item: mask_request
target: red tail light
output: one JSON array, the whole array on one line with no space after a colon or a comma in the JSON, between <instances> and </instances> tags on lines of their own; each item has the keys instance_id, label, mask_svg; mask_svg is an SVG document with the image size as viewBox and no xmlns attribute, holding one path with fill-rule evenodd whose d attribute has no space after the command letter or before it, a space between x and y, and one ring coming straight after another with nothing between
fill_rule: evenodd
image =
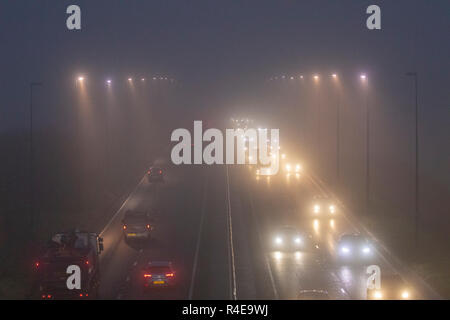
<instances>
[{"instance_id":1,"label":"red tail light","mask_svg":"<svg viewBox=\"0 0 450 320\"><path fill-rule=\"evenodd\" d=\"M162 174L162 171L160 169L159 174Z\"/></svg>"},{"instance_id":2,"label":"red tail light","mask_svg":"<svg viewBox=\"0 0 450 320\"><path fill-rule=\"evenodd\" d=\"M86 260L85 263L87 265L89 265L89 260Z\"/></svg>"},{"instance_id":3,"label":"red tail light","mask_svg":"<svg viewBox=\"0 0 450 320\"><path fill-rule=\"evenodd\" d=\"M150 169L147 173L147 174L151 174L151 173Z\"/></svg>"},{"instance_id":4,"label":"red tail light","mask_svg":"<svg viewBox=\"0 0 450 320\"><path fill-rule=\"evenodd\" d=\"M35 262L35 267L38 268L39 268L40 264L39 262Z\"/></svg>"},{"instance_id":5,"label":"red tail light","mask_svg":"<svg viewBox=\"0 0 450 320\"><path fill-rule=\"evenodd\" d=\"M145 227L148 229L152 228L151 227L149 224Z\"/></svg>"},{"instance_id":6,"label":"red tail light","mask_svg":"<svg viewBox=\"0 0 450 320\"><path fill-rule=\"evenodd\" d=\"M126 230L127 228L127 226L125 225L123 225L123 230Z\"/></svg>"},{"instance_id":7,"label":"red tail light","mask_svg":"<svg viewBox=\"0 0 450 320\"><path fill-rule=\"evenodd\" d=\"M150 278L153 276L150 274L144 274L144 278Z\"/></svg>"},{"instance_id":8,"label":"red tail light","mask_svg":"<svg viewBox=\"0 0 450 320\"><path fill-rule=\"evenodd\" d=\"M169 277L174 277L174 273L168 273L164 276Z\"/></svg>"}]
</instances>

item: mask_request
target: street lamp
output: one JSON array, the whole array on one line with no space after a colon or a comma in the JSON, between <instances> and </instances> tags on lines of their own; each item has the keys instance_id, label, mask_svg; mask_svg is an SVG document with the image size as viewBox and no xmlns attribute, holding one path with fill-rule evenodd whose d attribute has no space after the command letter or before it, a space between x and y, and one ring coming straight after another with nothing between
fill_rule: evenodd
<instances>
[{"instance_id":1,"label":"street lamp","mask_svg":"<svg viewBox=\"0 0 450 320\"><path fill-rule=\"evenodd\" d=\"M407 72L405 76L414 77L415 97L415 216L414 220L415 228L414 235L416 248L419 244L419 222L420 217L419 206L419 176L418 172L419 166L419 142L418 119L418 72Z\"/></svg>"},{"instance_id":2,"label":"street lamp","mask_svg":"<svg viewBox=\"0 0 450 320\"><path fill-rule=\"evenodd\" d=\"M30 148L29 152L30 158L30 216L31 232L33 235L34 227L34 219L35 221L34 212L34 166L33 162L34 158L33 132L33 88L38 86L42 86L44 84L41 82L31 82L30 85L30 123L29 133L30 135Z\"/></svg>"}]
</instances>

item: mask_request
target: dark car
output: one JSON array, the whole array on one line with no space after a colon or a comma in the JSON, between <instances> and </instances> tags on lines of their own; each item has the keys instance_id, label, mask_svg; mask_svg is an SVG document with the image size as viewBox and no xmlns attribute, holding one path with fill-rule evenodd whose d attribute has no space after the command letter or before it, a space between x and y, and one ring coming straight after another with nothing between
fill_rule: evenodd
<instances>
[{"instance_id":1,"label":"dark car","mask_svg":"<svg viewBox=\"0 0 450 320\"><path fill-rule=\"evenodd\" d=\"M164 173L162 168L156 167L151 167L147 172L147 174L146 174L148 182L160 182L164 181Z\"/></svg>"},{"instance_id":2,"label":"dark car","mask_svg":"<svg viewBox=\"0 0 450 320\"><path fill-rule=\"evenodd\" d=\"M337 247L337 255L338 261L348 263L364 263L369 262L373 260L375 255L374 249L371 243L365 236L358 234L343 234L339 240Z\"/></svg>"},{"instance_id":3,"label":"dark car","mask_svg":"<svg viewBox=\"0 0 450 320\"><path fill-rule=\"evenodd\" d=\"M124 216L122 223L122 227L124 236L126 240L133 239L140 239L138 238L150 239L152 236L152 232L154 228L154 218L147 212L127 211Z\"/></svg>"},{"instance_id":4,"label":"dark car","mask_svg":"<svg viewBox=\"0 0 450 320\"><path fill-rule=\"evenodd\" d=\"M318 195L313 198L312 208L313 216L316 218L331 218L335 216L337 212L337 207L332 200L328 197Z\"/></svg>"},{"instance_id":5,"label":"dark car","mask_svg":"<svg viewBox=\"0 0 450 320\"><path fill-rule=\"evenodd\" d=\"M284 226L277 229L273 234L271 240L270 246L273 250L282 251L303 251L311 249L311 238L297 230L295 227L289 226Z\"/></svg>"},{"instance_id":6,"label":"dark car","mask_svg":"<svg viewBox=\"0 0 450 320\"><path fill-rule=\"evenodd\" d=\"M152 261L154 262L149 262L143 271L144 285L144 289L156 288L165 287L171 287L175 285L176 279L176 275L171 262L167 261Z\"/></svg>"}]
</instances>

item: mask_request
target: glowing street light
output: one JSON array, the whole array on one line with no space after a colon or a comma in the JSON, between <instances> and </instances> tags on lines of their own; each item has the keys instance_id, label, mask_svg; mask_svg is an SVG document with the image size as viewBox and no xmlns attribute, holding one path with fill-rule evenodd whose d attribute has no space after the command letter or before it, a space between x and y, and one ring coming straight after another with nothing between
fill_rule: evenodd
<instances>
[{"instance_id":1,"label":"glowing street light","mask_svg":"<svg viewBox=\"0 0 450 320\"><path fill-rule=\"evenodd\" d=\"M314 75L314 80L317 80L315 81L319 80L319 76L318 75Z\"/></svg>"},{"instance_id":2,"label":"glowing street light","mask_svg":"<svg viewBox=\"0 0 450 320\"><path fill-rule=\"evenodd\" d=\"M106 82L109 87L112 83L112 81L108 79Z\"/></svg>"},{"instance_id":3,"label":"glowing street light","mask_svg":"<svg viewBox=\"0 0 450 320\"><path fill-rule=\"evenodd\" d=\"M332 74L332 77L335 79L337 79L337 74L333 73L335 74Z\"/></svg>"},{"instance_id":4,"label":"glowing street light","mask_svg":"<svg viewBox=\"0 0 450 320\"><path fill-rule=\"evenodd\" d=\"M134 80L132 78L128 78L128 81L131 82Z\"/></svg>"},{"instance_id":5,"label":"glowing street light","mask_svg":"<svg viewBox=\"0 0 450 320\"><path fill-rule=\"evenodd\" d=\"M361 80L365 81L367 78L368 77L364 74L361 74L360 77Z\"/></svg>"},{"instance_id":6,"label":"glowing street light","mask_svg":"<svg viewBox=\"0 0 450 320\"><path fill-rule=\"evenodd\" d=\"M83 76L79 76L81 77L78 77L78 82L83 82L84 81L84 77Z\"/></svg>"}]
</instances>

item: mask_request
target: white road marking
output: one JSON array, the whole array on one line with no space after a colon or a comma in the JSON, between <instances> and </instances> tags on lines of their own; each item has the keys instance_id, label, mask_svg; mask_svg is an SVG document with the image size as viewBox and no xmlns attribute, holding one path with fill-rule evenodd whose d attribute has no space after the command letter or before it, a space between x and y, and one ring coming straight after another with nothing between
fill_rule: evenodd
<instances>
[{"instance_id":1,"label":"white road marking","mask_svg":"<svg viewBox=\"0 0 450 320\"><path fill-rule=\"evenodd\" d=\"M129 195L127 198L109 221L102 231L101 230L100 236L102 236L106 231L117 216L122 210L125 205L138 189L144 180L145 176L140 180L140 181L135 188Z\"/></svg>"},{"instance_id":2,"label":"white road marking","mask_svg":"<svg viewBox=\"0 0 450 320\"><path fill-rule=\"evenodd\" d=\"M188 299L192 300L193 296L194 286L196 273L197 269L198 261L200 246L202 232L203 226L206 210L206 203L209 178L207 174L206 179L204 184L203 195L201 212L201 216L197 240L193 266L192 269L191 281L189 290Z\"/></svg>"},{"instance_id":3,"label":"white road marking","mask_svg":"<svg viewBox=\"0 0 450 320\"><path fill-rule=\"evenodd\" d=\"M275 299L278 300L279 296L275 283L269 258L267 254L265 252L264 254L264 258L267 270L268 270L269 276L271 283L272 288ZM263 243L260 231L260 227L255 215L254 210L253 201L253 197L251 193L251 191L249 191L250 199L250 205L252 217L255 224L259 242L261 245ZM264 248L262 248L262 249L264 253Z\"/></svg>"},{"instance_id":4,"label":"white road marking","mask_svg":"<svg viewBox=\"0 0 450 320\"><path fill-rule=\"evenodd\" d=\"M228 221L228 230L229 238L228 245L229 257L231 261L229 265L231 270L229 274L230 278L230 296L232 300L237 300L236 272L235 267L235 258L234 251L233 236L232 227L231 204L230 194L229 179L229 174L228 165L226 166L227 184L227 203L228 209L227 207Z\"/></svg>"}]
</instances>

